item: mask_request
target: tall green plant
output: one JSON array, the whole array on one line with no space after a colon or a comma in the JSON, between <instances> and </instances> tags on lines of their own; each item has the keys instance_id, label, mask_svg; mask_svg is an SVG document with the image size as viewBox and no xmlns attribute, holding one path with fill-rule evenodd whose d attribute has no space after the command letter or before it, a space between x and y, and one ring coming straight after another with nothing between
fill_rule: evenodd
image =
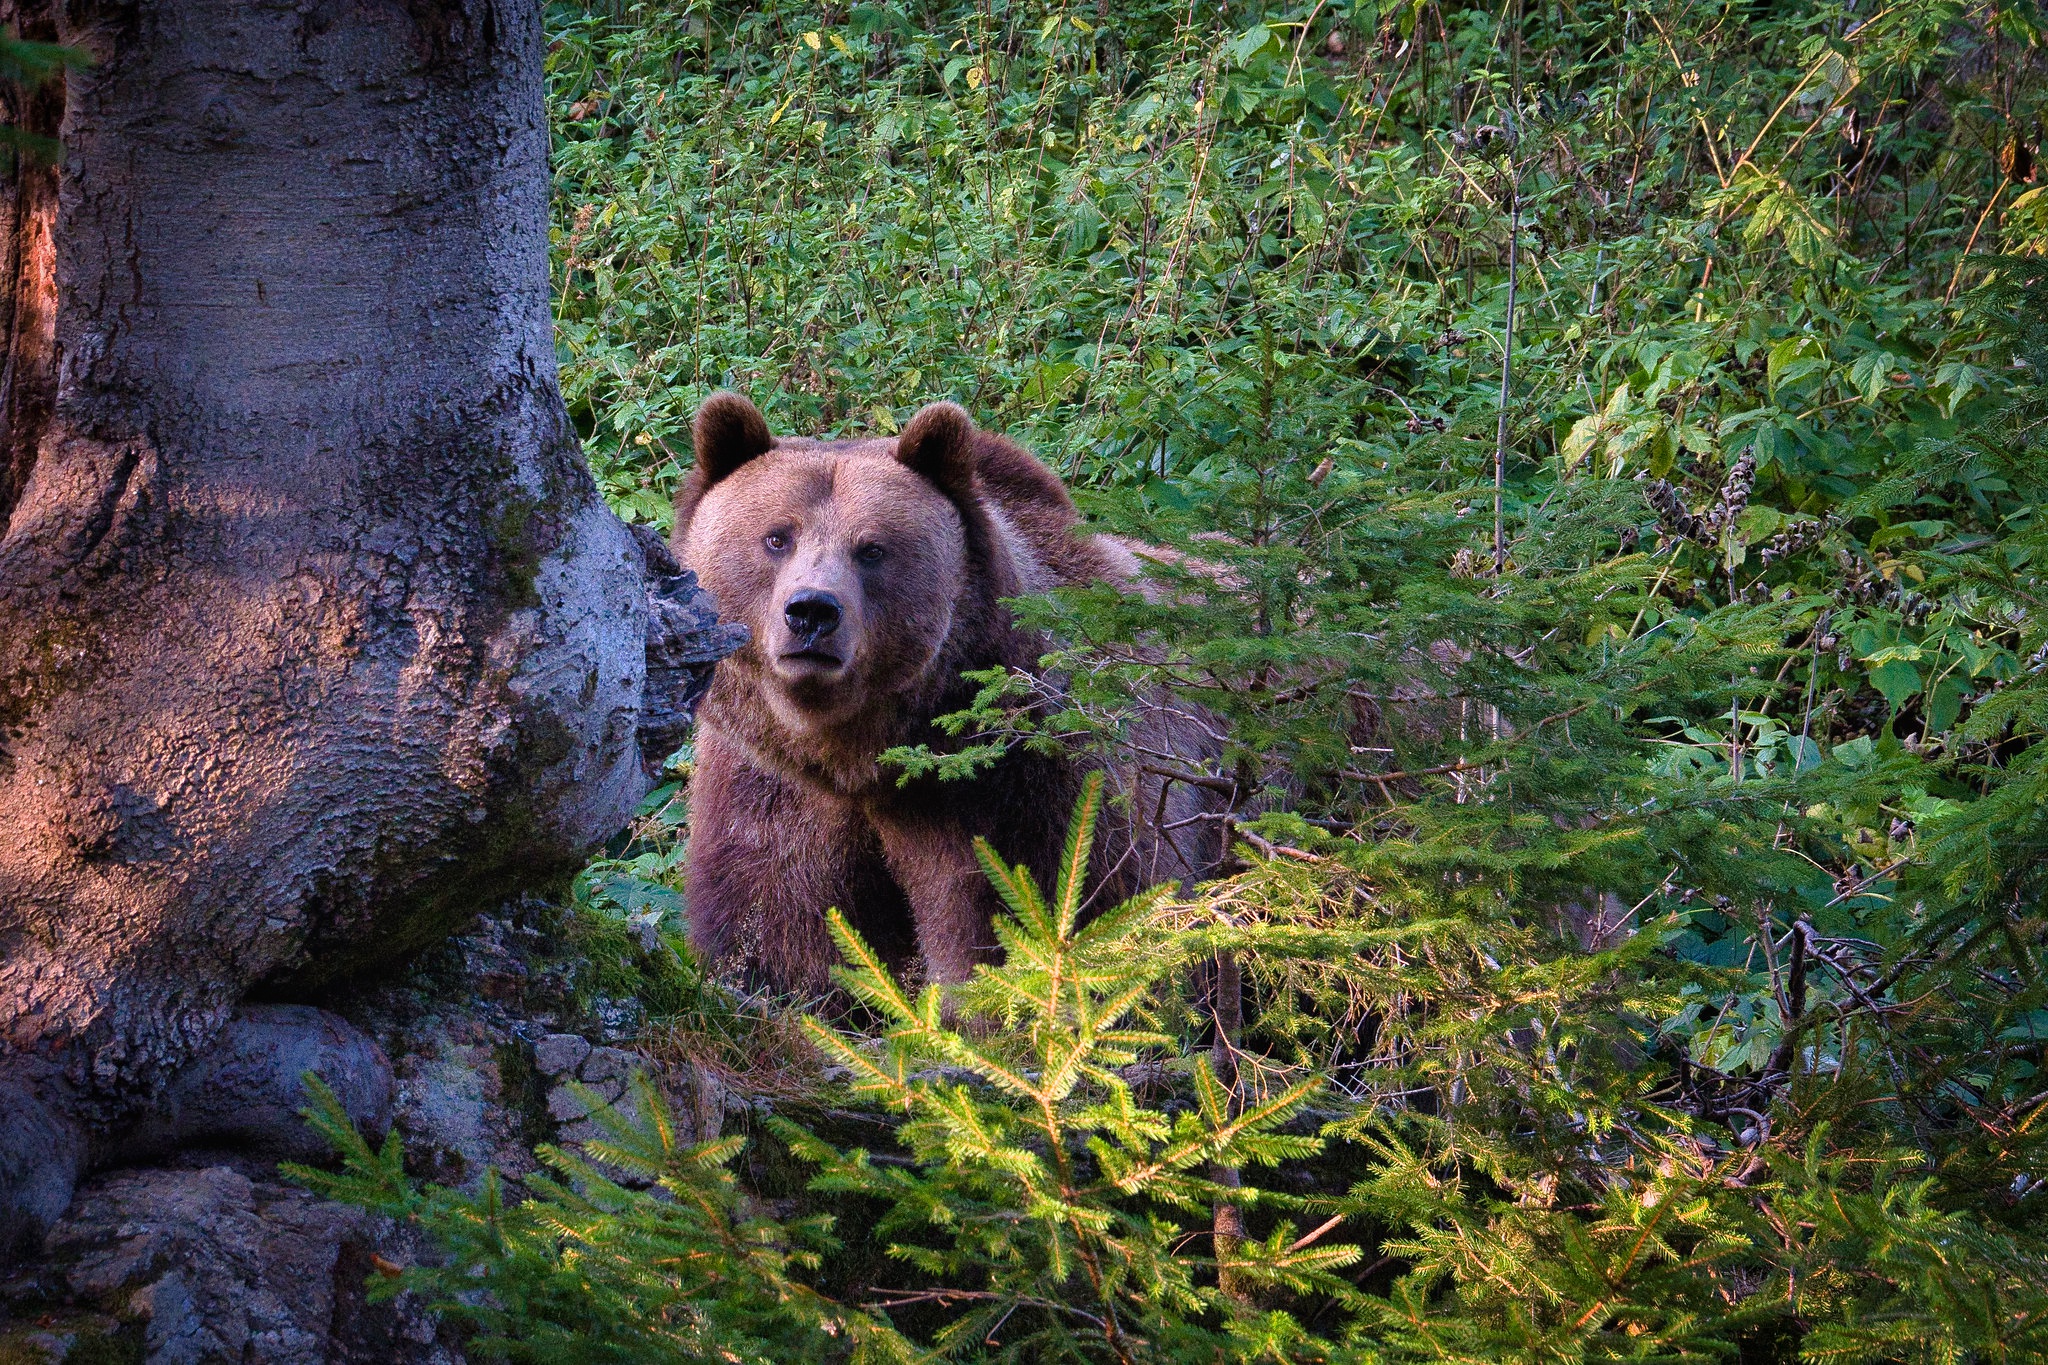
<instances>
[{"instance_id":1,"label":"tall green plant","mask_svg":"<svg viewBox=\"0 0 2048 1365\"><path fill-rule=\"evenodd\" d=\"M607 1140L541 1153L551 1170L508 1207L493 1177L474 1195L408 1182L396 1136L372 1151L317 1081L309 1117L344 1156L340 1173L289 1168L315 1190L421 1224L436 1253L372 1285L380 1298L409 1288L474 1330L473 1357L529 1361L849 1360L1452 1362L1710 1361L1790 1343L1813 1361L2036 1360L2048 1353L2048 1297L2040 1238L1940 1204L1920 1152L1847 1146L1818 1129L1796 1150L1764 1137L1720 1143L1660 1095L1666 1068L1623 1048L1642 1029L1639 941L1580 962L1514 962L1530 941L1511 922L1424 911L1413 886L1365 883L1293 858L1261 864L1187 902L1149 893L1082 923L1079 908L1100 780L1078 806L1061 877L1050 898L983 846L983 865L1012 912L997 924L1008 958L963 986L909 993L836 914L844 986L883 1023L878 1035L807 1020L812 1037L844 1070L848 1100L890 1123L885 1150L840 1149L786 1117L769 1126L813 1174L809 1189L862 1220L895 1268L844 1282L826 1216L774 1217L740 1190L728 1168L743 1139L681 1147L655 1088L638 1083L631 1118L599 1108ZM1188 964L1224 951L1246 964L1257 994L1342 992L1370 1012L1412 1098L1458 1090L1450 1107L1392 1104L1354 1068L1246 1054L1226 1082L1200 1039L1178 1029ZM1213 1210L1225 1203L1247 1215L1253 1235L1224 1243ZM1351 1186L1290 1178L1318 1168L1367 1170Z\"/></svg>"},{"instance_id":2,"label":"tall green plant","mask_svg":"<svg viewBox=\"0 0 2048 1365\"><path fill-rule=\"evenodd\" d=\"M984 841L976 851L1011 914L995 925L1006 959L950 993L928 985L914 1000L838 914L831 927L849 964L838 979L882 1021L879 1040L857 1039L812 1019L812 1035L851 1073L853 1092L898 1118L895 1136L909 1158L878 1165L866 1151L843 1152L785 1125L792 1149L821 1167L813 1188L881 1200L886 1209L876 1230L926 1285L876 1293L882 1309L937 1305L948 1317L931 1339L951 1356L1005 1360L1190 1360L1290 1352L1304 1333L1288 1318L1248 1310L1242 1286L1348 1297L1351 1288L1333 1273L1359 1258L1355 1245L1298 1245L1293 1224L1281 1220L1266 1239L1218 1247L1206 1223L1220 1201L1290 1212L1307 1206L1299 1196L1219 1184L1212 1168L1269 1167L1315 1156L1320 1139L1284 1130L1316 1093L1310 1078L1259 1096L1234 1095L1203 1056L1174 1056L1173 1039L1146 1018L1186 967L1190 944L1158 923L1163 891L1139 897L1081 923L1086 861L1103 789L1096 774L1078 806L1050 902L1023 869L1005 867ZM1179 1064L1189 1102L1172 1112L1139 1099L1140 1074L1165 1058Z\"/></svg>"},{"instance_id":3,"label":"tall green plant","mask_svg":"<svg viewBox=\"0 0 2048 1365\"><path fill-rule=\"evenodd\" d=\"M1118 745L1134 698L1170 691L1226 721L1232 752L1188 777L1230 797L1246 871L1182 899L1078 929L1013 885L1012 963L943 1005L857 967L851 980L888 1037L837 1043L901 1122L902 1150L819 1156L843 1198L882 1198L904 1275L892 1322L955 1355L1134 1352L1345 1359L2038 1359L2042 1257L2041 698L2038 274L2009 262L1985 309L1953 309L1972 249L2039 249L2040 19L2028 5L1570 6L923 5L552 8L563 382L605 488L626 516L661 522L698 398L721 383L752 388L780 429L878 433L940 393L1037 444L1104 524L1180 551L1154 599L1098 588L1021 606L1060 641L1061 705L1027 713L994 677L959 743ZM1313 1081L1327 1129L1273 1170L1205 1156L1140 1197L1102 1173ZM1308 1214L1368 1248L1358 1276L1224 1292L1204 1209L1228 1198L1247 1215L1247 1275ZM1246 1017L1231 1072L1208 1081L1178 966L1222 951L1244 970ZM675 830L621 860L650 881L673 877Z\"/></svg>"},{"instance_id":4,"label":"tall green plant","mask_svg":"<svg viewBox=\"0 0 2048 1365\"><path fill-rule=\"evenodd\" d=\"M585 1143L580 1154L545 1145L538 1153L555 1175L528 1176L526 1199L508 1205L496 1172L488 1172L478 1193L415 1184L404 1174L402 1145L395 1129L376 1150L357 1132L336 1097L310 1074L308 1121L343 1158L338 1173L288 1164L285 1173L319 1193L423 1226L432 1237L432 1259L370 1280L373 1301L409 1291L473 1333L465 1347L474 1358L560 1365L733 1365L811 1359L894 1360L907 1356L878 1324L819 1295L802 1278L831 1243L826 1217L775 1221L742 1192L728 1167L745 1141L738 1135L696 1145L681 1143L661 1095L642 1077L632 1091L638 1122L606 1106L594 1092L575 1087L608 1137Z\"/></svg>"}]
</instances>

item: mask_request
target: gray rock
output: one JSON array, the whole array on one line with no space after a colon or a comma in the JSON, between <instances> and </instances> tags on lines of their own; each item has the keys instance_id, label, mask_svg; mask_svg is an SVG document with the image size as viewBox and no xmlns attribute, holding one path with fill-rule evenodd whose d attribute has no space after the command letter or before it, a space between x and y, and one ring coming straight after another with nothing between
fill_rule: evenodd
<instances>
[{"instance_id":1,"label":"gray rock","mask_svg":"<svg viewBox=\"0 0 2048 1365\"><path fill-rule=\"evenodd\" d=\"M567 1072L574 1072L592 1052L592 1046L586 1039L574 1034L547 1034L534 1044L535 1066L544 1075L552 1076Z\"/></svg>"},{"instance_id":2,"label":"gray rock","mask_svg":"<svg viewBox=\"0 0 2048 1365\"><path fill-rule=\"evenodd\" d=\"M661 945L658 917L636 916L629 917L626 923L627 931L642 951L648 953L655 953Z\"/></svg>"},{"instance_id":3,"label":"gray rock","mask_svg":"<svg viewBox=\"0 0 2048 1365\"><path fill-rule=\"evenodd\" d=\"M333 1091L357 1127L376 1143L390 1127L393 1081L391 1064L377 1043L331 1012L303 1005L244 1005L237 1010L212 1047L173 1078L162 1099L146 1114L100 1145L95 1165L127 1165L178 1147L211 1146L232 1147L276 1158L319 1161L330 1154L326 1143L305 1123L299 1112L307 1103L303 1077L312 1072Z\"/></svg>"},{"instance_id":4,"label":"gray rock","mask_svg":"<svg viewBox=\"0 0 2048 1365\"><path fill-rule=\"evenodd\" d=\"M75 1298L143 1322L147 1365L414 1365L459 1365L462 1356L439 1338L439 1323L409 1296L371 1306L362 1287L377 1254L405 1264L419 1255L414 1234L368 1212L321 1200L302 1189L249 1178L226 1166L191 1170L127 1170L89 1180L45 1242L45 1258Z\"/></svg>"},{"instance_id":5,"label":"gray rock","mask_svg":"<svg viewBox=\"0 0 2048 1365\"><path fill-rule=\"evenodd\" d=\"M563 1122L558 1132L559 1140L566 1146L579 1149L587 1142L604 1140L605 1134L595 1122L587 1118L576 1118Z\"/></svg>"},{"instance_id":6,"label":"gray rock","mask_svg":"<svg viewBox=\"0 0 2048 1365\"><path fill-rule=\"evenodd\" d=\"M377 1043L335 1014L304 1005L246 1005L236 1010L209 1049L177 1074L149 1106L93 1139L85 1126L51 1099L66 1092L60 1081L32 1059L16 1055L0 1066L0 1260L33 1246L69 1204L77 1179L89 1168L134 1165L181 1148L233 1148L265 1159L322 1160L329 1148L299 1114L307 1100L302 1079L309 1071L328 1085L356 1125L376 1141L390 1127L393 1069Z\"/></svg>"},{"instance_id":7,"label":"gray rock","mask_svg":"<svg viewBox=\"0 0 2048 1365\"><path fill-rule=\"evenodd\" d=\"M597 996L590 1001L588 1012L597 1025L601 1036L608 1041L617 1041L630 1038L639 1031L644 1018L644 1009L639 1001L632 997L615 997Z\"/></svg>"},{"instance_id":8,"label":"gray rock","mask_svg":"<svg viewBox=\"0 0 2048 1365\"><path fill-rule=\"evenodd\" d=\"M715 1140L721 1133L725 1114L729 1107L744 1113L747 1106L744 1097L730 1094L721 1075L714 1069L691 1062L685 1064L689 1083L689 1103L688 1112L693 1141L700 1143Z\"/></svg>"},{"instance_id":9,"label":"gray rock","mask_svg":"<svg viewBox=\"0 0 2048 1365\"><path fill-rule=\"evenodd\" d=\"M590 1111L590 1105L567 1086L563 1085L556 1087L549 1092L547 1099L549 1115L559 1123L568 1123L585 1117Z\"/></svg>"},{"instance_id":10,"label":"gray rock","mask_svg":"<svg viewBox=\"0 0 2048 1365\"><path fill-rule=\"evenodd\" d=\"M560 1142L573 1148L582 1149L590 1142L615 1142L617 1138L593 1117L571 1115L559 1129ZM643 1120L636 1092L625 1090L623 1082L616 1079L606 1083L624 1092L609 1098L604 1109L637 1126ZM580 1153L605 1177L630 1188L645 1188L654 1183L643 1175L617 1167L596 1158L594 1154L584 1150ZM686 1120L678 1136L684 1141L689 1141Z\"/></svg>"},{"instance_id":11,"label":"gray rock","mask_svg":"<svg viewBox=\"0 0 2048 1365\"><path fill-rule=\"evenodd\" d=\"M506 1083L490 1033L470 1020L420 1027L409 1033L397 1066L398 1088L393 1119L404 1141L409 1169L443 1183L477 1189L487 1167L516 1179L537 1168L521 1139L524 1097Z\"/></svg>"},{"instance_id":12,"label":"gray rock","mask_svg":"<svg viewBox=\"0 0 2048 1365\"><path fill-rule=\"evenodd\" d=\"M463 1048L406 1059L406 1077L401 1087L402 1127L412 1158L431 1160L438 1174L447 1171L460 1181L489 1165L493 1147L488 1129L490 1076Z\"/></svg>"},{"instance_id":13,"label":"gray rock","mask_svg":"<svg viewBox=\"0 0 2048 1365\"><path fill-rule=\"evenodd\" d=\"M687 1062L665 1074L664 1097L679 1145L692 1145L718 1138L726 1110L734 1101L716 1071ZM614 1139L566 1085L550 1093L550 1109L559 1122L558 1139L571 1148ZM613 1078L604 1083L621 1091L605 1107L635 1126L644 1122L639 1092L623 1079ZM639 1175L613 1167L584 1151L583 1155L604 1175L628 1187L644 1187L653 1182ZM646 1061L629 1053L633 1070L645 1068ZM619 1066L616 1059L606 1059L600 1064L605 1070Z\"/></svg>"},{"instance_id":14,"label":"gray rock","mask_svg":"<svg viewBox=\"0 0 2048 1365\"><path fill-rule=\"evenodd\" d=\"M630 1116L637 1115L639 1109L628 1092L625 1080L614 1078L593 1084L579 1083L576 1088L566 1084L558 1085L550 1091L547 1098L548 1112L559 1124L583 1118L596 1109L612 1108Z\"/></svg>"},{"instance_id":15,"label":"gray rock","mask_svg":"<svg viewBox=\"0 0 2048 1365\"><path fill-rule=\"evenodd\" d=\"M647 1062L635 1053L614 1047L594 1047L578 1069L579 1080L591 1085L616 1079L622 1081L646 1069Z\"/></svg>"},{"instance_id":16,"label":"gray rock","mask_svg":"<svg viewBox=\"0 0 2048 1365\"><path fill-rule=\"evenodd\" d=\"M226 1322L230 1332L226 1340L208 1330L195 1311L190 1292L181 1274L175 1271L133 1293L129 1301L130 1311L148 1322L146 1340L149 1365L197 1365L209 1355L239 1358L248 1337L243 1323Z\"/></svg>"}]
</instances>

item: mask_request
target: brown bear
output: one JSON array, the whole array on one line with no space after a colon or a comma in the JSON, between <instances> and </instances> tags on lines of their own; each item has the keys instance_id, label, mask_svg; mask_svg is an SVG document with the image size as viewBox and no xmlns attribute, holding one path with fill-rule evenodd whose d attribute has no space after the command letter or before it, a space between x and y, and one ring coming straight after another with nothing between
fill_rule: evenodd
<instances>
[{"instance_id":1,"label":"brown bear","mask_svg":"<svg viewBox=\"0 0 2048 1365\"><path fill-rule=\"evenodd\" d=\"M1048 642L1018 625L1002 599L1101 580L1137 587L1137 560L1122 542L1088 534L1061 480L1013 441L978 429L961 407L944 402L921 409L897 437L844 441L777 438L747 399L722 391L705 401L694 420L695 467L676 498L675 553L713 595L723 618L746 625L751 642L720 663L699 712L686 881L692 940L705 957L779 991L819 992L837 958L824 913L836 906L884 958L901 967L921 957L926 980L959 982L997 951L990 921L999 904L972 852L977 835L1051 889L1067 825L1088 770L1081 760L1017 747L970 779L908 781L878 761L887 747L948 741L933 719L966 708L977 689L961 673L1000 665L1037 673ZM1098 907L1146 886L1209 875L1221 851L1209 792L1143 770L1117 774L1125 800L1103 815L1094 853L1090 898ZM1198 721L1153 706L1145 748L1183 755L1214 747Z\"/></svg>"}]
</instances>

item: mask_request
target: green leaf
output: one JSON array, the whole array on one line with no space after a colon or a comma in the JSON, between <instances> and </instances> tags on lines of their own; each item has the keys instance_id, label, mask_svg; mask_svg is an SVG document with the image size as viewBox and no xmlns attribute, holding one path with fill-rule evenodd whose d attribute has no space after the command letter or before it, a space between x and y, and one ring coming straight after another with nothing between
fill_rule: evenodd
<instances>
[{"instance_id":1,"label":"green leaf","mask_svg":"<svg viewBox=\"0 0 2048 1365\"><path fill-rule=\"evenodd\" d=\"M1604 423L1601 414L1589 414L1577 420L1559 447L1567 471L1574 468L1590 453L1594 452L1604 444Z\"/></svg>"},{"instance_id":2,"label":"green leaf","mask_svg":"<svg viewBox=\"0 0 2048 1365\"><path fill-rule=\"evenodd\" d=\"M1852 363L1849 372L1850 384L1859 392L1866 403L1875 403L1888 384L1890 373L1901 365L1898 358L1886 352L1867 352Z\"/></svg>"},{"instance_id":3,"label":"green leaf","mask_svg":"<svg viewBox=\"0 0 2048 1365\"><path fill-rule=\"evenodd\" d=\"M1927 714L1927 731L1930 735L1944 733L1952 727L1960 715L1963 700L1968 694L1968 689L1958 677L1951 673L1938 680L1930 692Z\"/></svg>"},{"instance_id":4,"label":"green leaf","mask_svg":"<svg viewBox=\"0 0 2048 1365\"><path fill-rule=\"evenodd\" d=\"M1921 690L1923 684L1920 672L1910 663L1896 658L1870 669L1868 674L1871 684L1887 699L1895 712Z\"/></svg>"},{"instance_id":5,"label":"green leaf","mask_svg":"<svg viewBox=\"0 0 2048 1365\"><path fill-rule=\"evenodd\" d=\"M1262 23L1253 26L1242 33L1227 46L1225 56L1231 64L1241 68L1246 67L1270 49L1277 50L1278 45L1272 30Z\"/></svg>"},{"instance_id":6,"label":"green leaf","mask_svg":"<svg viewBox=\"0 0 2048 1365\"><path fill-rule=\"evenodd\" d=\"M1951 360L1940 365L1935 372L1934 387L1947 390L1947 408L1951 413L1975 390L1986 387L1986 373L1980 367L1963 361Z\"/></svg>"},{"instance_id":7,"label":"green leaf","mask_svg":"<svg viewBox=\"0 0 2048 1365\"><path fill-rule=\"evenodd\" d=\"M1819 339L1802 335L1787 338L1775 344L1769 351L1766 374L1769 387L1774 390L1807 374L1816 372L1825 367L1825 349Z\"/></svg>"}]
</instances>

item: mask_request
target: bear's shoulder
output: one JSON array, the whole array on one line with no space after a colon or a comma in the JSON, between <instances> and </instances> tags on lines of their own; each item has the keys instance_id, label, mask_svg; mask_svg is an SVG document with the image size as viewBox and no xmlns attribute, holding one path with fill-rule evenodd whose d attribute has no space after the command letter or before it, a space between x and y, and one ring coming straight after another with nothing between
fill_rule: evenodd
<instances>
[{"instance_id":1,"label":"bear's shoulder","mask_svg":"<svg viewBox=\"0 0 2048 1365\"><path fill-rule=\"evenodd\" d=\"M1036 514L1051 519L1063 519L1067 525L1079 525L1080 515L1063 481L1039 459L1016 442L998 433L979 430L976 434L976 471L987 495L996 499L1011 515Z\"/></svg>"},{"instance_id":2,"label":"bear's shoulder","mask_svg":"<svg viewBox=\"0 0 2048 1365\"><path fill-rule=\"evenodd\" d=\"M999 515L1005 531L1016 540L1017 557L1028 592L1063 585L1082 585L1099 580L1122 581L1132 576L1134 568L1116 546L1082 530L1082 517L1062 479L1034 455L1011 439L994 432L977 432L976 470L984 501Z\"/></svg>"}]
</instances>

